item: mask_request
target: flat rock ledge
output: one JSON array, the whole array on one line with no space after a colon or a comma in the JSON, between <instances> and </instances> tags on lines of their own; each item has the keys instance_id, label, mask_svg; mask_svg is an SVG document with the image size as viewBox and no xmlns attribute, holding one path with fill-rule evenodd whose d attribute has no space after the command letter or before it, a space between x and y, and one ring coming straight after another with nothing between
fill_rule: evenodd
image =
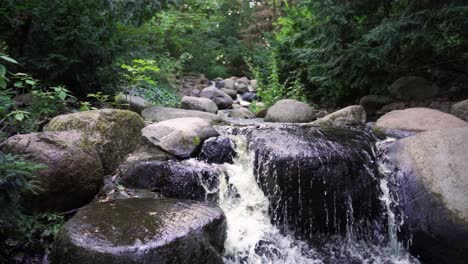
<instances>
[{"instance_id":1,"label":"flat rock ledge","mask_svg":"<svg viewBox=\"0 0 468 264\"><path fill-rule=\"evenodd\" d=\"M162 198L132 198L88 205L82 209L70 220L66 224L59 233L51 256L53 264L127 264L156 263L161 264L168 263L224 263L221 256L223 249L223 244L226 237L226 226L225 217L221 209L212 205L193 201Z\"/></svg>"}]
</instances>

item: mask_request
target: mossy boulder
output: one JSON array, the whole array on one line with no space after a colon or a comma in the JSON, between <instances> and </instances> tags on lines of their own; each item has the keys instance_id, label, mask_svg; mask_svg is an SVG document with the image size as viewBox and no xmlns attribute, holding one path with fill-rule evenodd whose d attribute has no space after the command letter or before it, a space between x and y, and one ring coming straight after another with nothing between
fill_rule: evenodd
<instances>
[{"instance_id":1,"label":"mossy boulder","mask_svg":"<svg viewBox=\"0 0 468 264\"><path fill-rule=\"evenodd\" d=\"M101 109L58 116L52 119L50 123L45 128L46 131L58 131L77 130L89 135L98 134L97 140L93 142L97 149L106 173L112 173L126 156L137 148L140 144L141 136L140 131L144 126L144 122L138 114L130 111L111 109Z\"/></svg>"},{"instance_id":2,"label":"mossy boulder","mask_svg":"<svg viewBox=\"0 0 468 264\"><path fill-rule=\"evenodd\" d=\"M102 165L97 152L92 143L93 139L88 136L76 131L66 131L62 132L47 132L18 135L8 138L0 147L1 150L8 153L27 155L31 160L48 166L39 172L34 180L38 183L40 190L37 191L38 195L27 194L26 197L27 206L33 209L43 211L64 211L80 207L92 200L99 190L102 184L104 173Z\"/></svg>"},{"instance_id":3,"label":"mossy boulder","mask_svg":"<svg viewBox=\"0 0 468 264\"><path fill-rule=\"evenodd\" d=\"M134 264L147 263L170 264L175 263L212 264L223 263L222 254L224 241L226 237L226 224L225 217L221 209L215 206L193 201L162 198L157 199L147 198L134 198L93 204L81 209L72 219L68 221L59 233L55 243L51 258L53 264Z\"/></svg>"}]
</instances>

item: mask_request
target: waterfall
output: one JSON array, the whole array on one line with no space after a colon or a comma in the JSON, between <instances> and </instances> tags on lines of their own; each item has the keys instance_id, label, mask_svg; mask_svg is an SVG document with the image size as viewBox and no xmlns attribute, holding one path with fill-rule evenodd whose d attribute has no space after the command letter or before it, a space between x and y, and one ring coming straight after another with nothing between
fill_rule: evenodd
<instances>
[{"instance_id":1,"label":"waterfall","mask_svg":"<svg viewBox=\"0 0 468 264\"><path fill-rule=\"evenodd\" d=\"M398 240L397 233L402 222L396 212L397 202L391 190L392 175L384 163L384 156L379 156L377 160L379 173L385 177L375 175L380 181L379 187L381 194L379 198L383 208L382 219L386 219L387 231L368 230L368 234L379 234L377 240L371 239L367 240L354 235L353 203L351 195L347 197L346 225L348 226L344 235L337 234L327 236L326 240L321 243L315 244L298 237L294 232L272 220L272 211L270 197L263 192L258 181L258 172L255 168L255 152L249 148L247 139L245 135L228 135L236 144L237 156L233 164L221 164L224 174L219 181L219 205L225 213L227 221L227 238L225 242L225 263L262 263L362 263L419 263L406 250ZM331 208L325 208L327 225L329 212L336 210L336 204ZM377 145L376 150L380 153L388 141ZM371 173L377 173L368 168L364 168ZM299 196L302 190L298 190Z\"/></svg>"}]
</instances>

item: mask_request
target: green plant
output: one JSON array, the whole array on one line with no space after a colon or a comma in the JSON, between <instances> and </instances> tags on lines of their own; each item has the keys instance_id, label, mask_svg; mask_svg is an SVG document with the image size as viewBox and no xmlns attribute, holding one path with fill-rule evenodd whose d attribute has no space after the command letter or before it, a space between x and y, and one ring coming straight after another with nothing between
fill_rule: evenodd
<instances>
[{"instance_id":1,"label":"green plant","mask_svg":"<svg viewBox=\"0 0 468 264\"><path fill-rule=\"evenodd\" d=\"M102 92L98 92L96 93L92 93L87 95L88 98L91 98L96 100L99 105L100 108L105 108L107 104L108 104L110 99L110 95L104 94ZM89 105L87 104L82 104L81 107L86 107L82 109L84 109Z\"/></svg>"},{"instance_id":2,"label":"green plant","mask_svg":"<svg viewBox=\"0 0 468 264\"><path fill-rule=\"evenodd\" d=\"M29 161L25 157L0 153L0 262L8 263L8 261L4 256L9 256L9 251L21 248L28 248L32 250L42 250L50 244L64 222L63 217L56 214L46 213L35 214L27 211L22 205L22 195L26 193L35 193L40 190L37 186L34 179L36 171L46 168L46 166Z\"/></svg>"}]
</instances>

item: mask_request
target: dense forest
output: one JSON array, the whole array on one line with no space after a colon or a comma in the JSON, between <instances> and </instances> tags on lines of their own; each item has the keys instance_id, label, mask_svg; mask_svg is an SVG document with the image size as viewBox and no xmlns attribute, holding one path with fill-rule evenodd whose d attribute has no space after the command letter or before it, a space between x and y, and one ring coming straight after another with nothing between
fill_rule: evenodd
<instances>
[{"instance_id":1,"label":"dense forest","mask_svg":"<svg viewBox=\"0 0 468 264\"><path fill-rule=\"evenodd\" d=\"M249 110L256 114L283 99L293 99L321 109L334 110L350 105L357 105L364 96L374 96L377 105L382 106L391 101L392 94L387 88L400 77L417 76L440 88L439 96L449 101L459 101L468 97L468 5L466 0L355 0L70 0L0 0L0 143L11 136L42 131L52 118L59 115L105 108L127 109L128 105L119 101L117 97L129 94L143 98L154 106L178 107L181 100L179 89L185 79L222 80L235 76L256 80L255 98L249 104ZM27 156L0 152L0 263L13 263L10 258L18 252L42 252L49 248L61 226L75 211L36 210L22 204L25 194L40 192L35 176L36 172L44 169L44 165L29 160Z\"/></svg>"}]
</instances>

